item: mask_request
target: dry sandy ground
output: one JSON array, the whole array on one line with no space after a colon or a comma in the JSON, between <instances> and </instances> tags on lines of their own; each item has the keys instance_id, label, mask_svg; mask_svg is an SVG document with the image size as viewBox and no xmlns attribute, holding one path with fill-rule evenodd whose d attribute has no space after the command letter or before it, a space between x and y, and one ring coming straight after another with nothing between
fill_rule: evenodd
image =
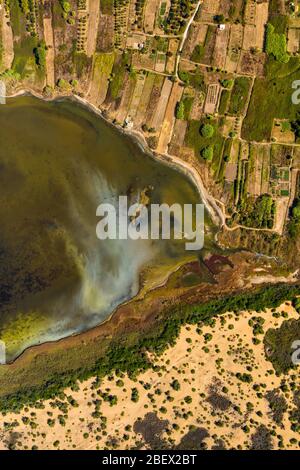
<instances>
[{"instance_id":1,"label":"dry sandy ground","mask_svg":"<svg viewBox=\"0 0 300 470\"><path fill-rule=\"evenodd\" d=\"M169 40L168 53L169 51L172 55L169 57L167 57L166 69L166 73L170 73L171 74L174 72L176 60L176 55L179 43L177 39L171 39Z\"/></svg>"},{"instance_id":2,"label":"dry sandy ground","mask_svg":"<svg viewBox=\"0 0 300 470\"><path fill-rule=\"evenodd\" d=\"M265 31L265 26L268 21L269 7L269 3L267 2L265 3L257 3L256 8L256 18L255 22L256 26L256 47L259 49L263 50L264 45Z\"/></svg>"},{"instance_id":3,"label":"dry sandy ground","mask_svg":"<svg viewBox=\"0 0 300 470\"><path fill-rule=\"evenodd\" d=\"M250 25L246 24L244 30L243 44L242 48L245 50L250 50L253 46L253 44L256 44L256 29L255 25Z\"/></svg>"},{"instance_id":4,"label":"dry sandy ground","mask_svg":"<svg viewBox=\"0 0 300 470\"><path fill-rule=\"evenodd\" d=\"M46 67L47 85L54 87L55 85L55 80L54 57L55 55L54 42L52 24L52 17L48 18L43 18L44 34L45 42L48 48L46 55Z\"/></svg>"},{"instance_id":5,"label":"dry sandy ground","mask_svg":"<svg viewBox=\"0 0 300 470\"><path fill-rule=\"evenodd\" d=\"M293 54L298 52L299 50L299 45L300 33L299 29L290 28L288 31L288 41L287 48L288 52Z\"/></svg>"},{"instance_id":6,"label":"dry sandy ground","mask_svg":"<svg viewBox=\"0 0 300 470\"><path fill-rule=\"evenodd\" d=\"M262 341L257 345L253 344L253 327L248 323L259 315L265 319L263 330L280 326L286 317L291 318L299 317L289 303L277 308L279 319L269 310L263 313L242 312L238 315L228 314L218 318L213 326L183 327L175 346L169 349L160 357L154 358L155 368L138 376L136 380L131 380L125 375L107 377L100 381L92 379L78 385L78 391L66 390L65 396L55 401L42 403L43 409L27 408L20 414L10 414L0 417L0 424L2 431L1 448L12 446L25 449L34 446L40 449L96 449L113 448L124 449L136 446L143 448L165 445L175 447L183 439L181 446L186 447L190 441L183 441L194 431L197 442L208 448L248 448L266 444L265 434L266 428L274 434L269 439L275 450L279 444L287 448L298 448L299 436L291 430L287 412L283 413L282 419L276 421L269 404L268 393L279 394L293 409L292 394L279 391L282 378L275 375L271 363L266 360ZM248 384L236 377L236 373L251 374L252 382ZM117 397L117 403L112 406L103 399L105 394ZM137 390L137 401L132 401L132 391ZM263 335L258 335L259 340L263 340ZM299 377L294 378L299 386Z\"/></svg>"},{"instance_id":7,"label":"dry sandy ground","mask_svg":"<svg viewBox=\"0 0 300 470\"><path fill-rule=\"evenodd\" d=\"M240 47L243 42L243 34L244 30L242 24L232 24L230 28L230 38L228 46L228 52L226 57L226 61L225 68L228 72L236 72L240 55Z\"/></svg>"},{"instance_id":8,"label":"dry sandy ground","mask_svg":"<svg viewBox=\"0 0 300 470\"><path fill-rule=\"evenodd\" d=\"M98 28L98 24L100 5L100 0L88 0L88 7L89 17L88 21L87 44L87 56L91 58L94 53L96 48L96 43Z\"/></svg>"},{"instance_id":9,"label":"dry sandy ground","mask_svg":"<svg viewBox=\"0 0 300 470\"><path fill-rule=\"evenodd\" d=\"M0 28L0 31L2 31L2 43L4 48L3 53L2 62L2 66L3 70L5 70L10 69L14 58L13 39L12 29L10 25L8 24L9 20L5 17L5 12L3 7L0 13L0 20L2 24L2 28Z\"/></svg>"},{"instance_id":10,"label":"dry sandy ground","mask_svg":"<svg viewBox=\"0 0 300 470\"><path fill-rule=\"evenodd\" d=\"M230 30L227 26L226 29L222 31L223 30L217 30L216 41L214 50L213 55L213 65L218 68L222 68L221 69L225 67L226 57L227 47L229 39Z\"/></svg>"},{"instance_id":11,"label":"dry sandy ground","mask_svg":"<svg viewBox=\"0 0 300 470\"><path fill-rule=\"evenodd\" d=\"M150 33L151 34L154 32L155 28L156 13L159 5L159 0L147 0L146 3L144 17L144 29L146 33Z\"/></svg>"},{"instance_id":12,"label":"dry sandy ground","mask_svg":"<svg viewBox=\"0 0 300 470\"><path fill-rule=\"evenodd\" d=\"M152 127L157 130L161 130L160 129L162 125L166 109L170 95L172 87L172 83L171 80L165 79L161 92L158 104L157 105L156 110L151 122L151 126L149 127Z\"/></svg>"}]
</instances>

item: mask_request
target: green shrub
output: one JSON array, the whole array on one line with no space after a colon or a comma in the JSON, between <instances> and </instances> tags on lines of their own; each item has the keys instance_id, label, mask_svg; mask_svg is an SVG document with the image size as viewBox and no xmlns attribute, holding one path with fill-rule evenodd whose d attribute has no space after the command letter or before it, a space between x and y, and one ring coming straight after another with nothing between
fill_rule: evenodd
<instances>
[{"instance_id":1,"label":"green shrub","mask_svg":"<svg viewBox=\"0 0 300 470\"><path fill-rule=\"evenodd\" d=\"M44 41L41 41L38 45L34 50L33 52L34 52L36 63L39 67L44 68L46 65L46 49L47 51L46 45Z\"/></svg>"},{"instance_id":2,"label":"green shrub","mask_svg":"<svg viewBox=\"0 0 300 470\"><path fill-rule=\"evenodd\" d=\"M269 22L266 29L266 51L268 55L273 55L276 60L283 63L288 63L290 58L287 52L286 35L283 33L276 33L274 26Z\"/></svg>"},{"instance_id":3,"label":"green shrub","mask_svg":"<svg viewBox=\"0 0 300 470\"><path fill-rule=\"evenodd\" d=\"M205 322L214 317L229 312L237 312L251 310L259 312L266 308L276 308L287 300L292 300L300 294L300 288L298 284L292 285L283 283L275 285L267 286L247 292L233 292L228 295L213 299L204 303L188 304L183 304L167 308L159 313L156 322L149 331L143 331L132 343L128 344L126 337L117 339L111 342L109 349L93 363L81 368L76 366L73 361L71 368L63 373L59 372L55 373L55 369L46 376L42 385L32 385L32 381L18 385L18 390L8 394L3 390L4 376L1 382L1 390L0 407L1 411L18 411L26 404L32 404L40 400L47 400L55 397L65 389L74 386L78 380L82 381L95 376L103 377L114 371L126 372L131 376L144 371L152 367L147 351L158 354L162 353L168 345L174 345L183 324L191 324L196 325L201 321ZM117 401L117 396L106 396L102 398L114 405ZM73 406L79 406L72 397L68 397L69 403ZM298 340L299 333L294 326L291 330ZM289 366L290 362L291 344L288 340ZM278 348L279 354L283 348Z\"/></svg>"},{"instance_id":4,"label":"green shrub","mask_svg":"<svg viewBox=\"0 0 300 470\"><path fill-rule=\"evenodd\" d=\"M204 138L211 138L214 134L215 130L213 126L210 124L204 124L201 128L201 133Z\"/></svg>"},{"instance_id":5,"label":"green shrub","mask_svg":"<svg viewBox=\"0 0 300 470\"><path fill-rule=\"evenodd\" d=\"M205 147L201 152L201 155L204 160L208 161L212 161L213 157L213 147L211 146L207 146L209 147Z\"/></svg>"},{"instance_id":6,"label":"green shrub","mask_svg":"<svg viewBox=\"0 0 300 470\"><path fill-rule=\"evenodd\" d=\"M185 114L185 109L183 101L181 101L177 103L176 108L176 118L182 120L184 120Z\"/></svg>"}]
</instances>

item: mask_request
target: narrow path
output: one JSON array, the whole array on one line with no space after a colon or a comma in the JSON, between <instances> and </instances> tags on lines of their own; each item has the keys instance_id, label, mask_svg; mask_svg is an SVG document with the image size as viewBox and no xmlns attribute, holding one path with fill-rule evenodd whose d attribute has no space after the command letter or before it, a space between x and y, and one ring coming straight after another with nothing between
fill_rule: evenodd
<instances>
[{"instance_id":1,"label":"narrow path","mask_svg":"<svg viewBox=\"0 0 300 470\"><path fill-rule=\"evenodd\" d=\"M178 49L177 54L175 66L175 75L178 79L178 70L180 58L185 42L187 38L190 27L191 26L198 11L202 2L202 0L199 0L197 4L193 14L189 20L187 24L186 28L183 34L181 42Z\"/></svg>"},{"instance_id":2,"label":"narrow path","mask_svg":"<svg viewBox=\"0 0 300 470\"><path fill-rule=\"evenodd\" d=\"M211 65L202 63L200 62L196 62L190 59L186 58L181 58L181 61L189 63L195 66L200 66L209 69L211 68ZM231 72L231 75L235 77L248 77L252 78L253 76L253 75L249 73L235 72Z\"/></svg>"}]
</instances>

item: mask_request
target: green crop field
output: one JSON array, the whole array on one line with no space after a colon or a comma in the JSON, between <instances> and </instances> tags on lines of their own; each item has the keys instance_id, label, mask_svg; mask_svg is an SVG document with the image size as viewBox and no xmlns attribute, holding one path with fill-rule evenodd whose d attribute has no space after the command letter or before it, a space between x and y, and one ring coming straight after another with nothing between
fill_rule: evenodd
<instances>
[{"instance_id":1,"label":"green crop field","mask_svg":"<svg viewBox=\"0 0 300 470\"><path fill-rule=\"evenodd\" d=\"M247 115L245 119L242 132L243 138L254 141L259 141L270 140L272 131L273 121L275 118L292 120L296 118L297 113L300 109L300 106L292 104L292 96L293 90L292 85L294 81L299 79L300 73L300 62L298 58L294 57L286 64L281 64L270 58L267 65L267 78L256 78Z\"/></svg>"}]
</instances>

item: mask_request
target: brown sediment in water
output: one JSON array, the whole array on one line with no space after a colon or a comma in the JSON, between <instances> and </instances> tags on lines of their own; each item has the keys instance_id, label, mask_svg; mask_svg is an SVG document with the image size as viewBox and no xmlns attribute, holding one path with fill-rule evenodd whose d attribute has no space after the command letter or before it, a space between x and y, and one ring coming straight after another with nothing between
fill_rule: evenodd
<instances>
[{"instance_id":1,"label":"brown sediment in water","mask_svg":"<svg viewBox=\"0 0 300 470\"><path fill-rule=\"evenodd\" d=\"M0 337L9 347L6 355L10 361L29 345L60 338L92 327L104 320L117 305L136 295L138 291L138 274L143 267L143 296L146 291L164 283L168 274L196 256L187 255L183 244L160 240L154 245L150 240L133 246L130 241L112 243L104 246L97 241L95 230L98 221L95 214L98 204L119 194L127 194L128 188L132 188L134 197L139 194L147 187L151 187L151 203L200 203L197 189L185 175L145 154L129 139L114 131L80 104L76 105L64 99L49 105L32 97L20 97L9 102L1 111L2 132L8 136L6 144L1 153L3 187L1 197L4 202L1 206L2 218L5 223L0 246L10 269L4 273L5 263L2 263L1 282L2 294L10 293L5 310L1 311ZM49 326L43 334L34 334L32 327L24 342L23 326L18 317L32 311L32 318L36 318L36 308L47 316L60 321L59 330ZM9 138L12 126L21 131L18 141ZM21 180L13 193L9 182L15 180L15 172ZM54 237L61 250L56 266L57 247L53 243ZM39 301L32 307L33 296L39 296ZM78 296L72 287L79 287ZM25 236L29 243L22 243ZM158 269L153 268L158 260ZM54 136L57 142L53 148ZM55 280L56 290L52 289ZM148 274L153 277L151 283ZM68 282L74 278L74 284ZM16 309L11 312L11 305ZM25 326L29 330L28 321Z\"/></svg>"},{"instance_id":2,"label":"brown sediment in water","mask_svg":"<svg viewBox=\"0 0 300 470\"><path fill-rule=\"evenodd\" d=\"M198 285L191 287L171 287L172 273L165 285L152 290L139 299L133 299L115 309L109 318L99 325L84 332L55 341L29 347L17 358L11 363L0 367L5 376L5 371L17 371L40 358L51 358L52 354L56 355L60 352L65 355L70 351L75 351L84 356L86 351L98 344L97 357L103 355L108 344L112 341L118 345L118 341L137 333L141 335L151 330L160 319L163 311L182 304L190 304L203 303L227 295L235 295L242 292L246 292L257 289L258 284L250 280L255 277L255 273L263 264L263 260L251 252L240 252L228 256L228 262L219 267L218 271L214 276L214 282L202 282ZM281 282L281 278L276 276L276 269L274 265L270 265L268 269L268 282L264 283L262 278L260 286ZM294 278L287 278L287 282L298 284L299 280L296 274Z\"/></svg>"},{"instance_id":3,"label":"brown sediment in water","mask_svg":"<svg viewBox=\"0 0 300 470\"><path fill-rule=\"evenodd\" d=\"M226 219L222 210L215 199L207 190L197 169L192 165L175 156L168 154L161 154L153 150L149 147L145 138L142 132L125 128L113 122L104 115L101 109L85 98L83 98L75 94L65 95L57 94L50 98L47 98L43 95L29 88L27 89L21 89L7 97L10 98L24 96L32 96L45 101L56 101L64 99L68 99L81 104L89 110L111 125L122 133L127 135L134 139L141 148L143 152L157 160L173 168L187 176L195 185L206 208L212 220L216 225L221 227L225 225L225 221Z\"/></svg>"},{"instance_id":4,"label":"brown sediment in water","mask_svg":"<svg viewBox=\"0 0 300 470\"><path fill-rule=\"evenodd\" d=\"M201 282L192 286L185 286L183 282L171 287L172 275L169 277L169 281L151 291L116 308L106 321L100 325L85 332L74 335L52 342L46 342L40 345L30 347L20 355L18 359L6 367L13 368L15 363L19 365L33 358L45 353L51 355L51 351L65 350L75 347L85 347L90 343L98 342L101 349L101 342L124 336L133 332L147 330L154 324L161 311L167 306L175 306L181 302L190 303L203 302L211 298L218 296L251 288L251 283L248 279L257 263L255 256L249 253L238 253L227 258L213 255L204 262L213 276L213 282ZM80 99L80 102L98 114L102 114L94 106ZM180 169L176 162L164 158L164 162L170 164L179 171ZM198 271L194 263L189 269L194 275ZM276 277L272 280L271 269L267 282L276 282ZM134 135L142 144L143 149L145 149L144 142L140 140L140 135ZM185 267L181 275L185 275L190 272ZM198 190L203 194L201 186L197 185ZM262 277L259 283L264 282ZM23 90L20 94L24 94Z\"/></svg>"}]
</instances>

